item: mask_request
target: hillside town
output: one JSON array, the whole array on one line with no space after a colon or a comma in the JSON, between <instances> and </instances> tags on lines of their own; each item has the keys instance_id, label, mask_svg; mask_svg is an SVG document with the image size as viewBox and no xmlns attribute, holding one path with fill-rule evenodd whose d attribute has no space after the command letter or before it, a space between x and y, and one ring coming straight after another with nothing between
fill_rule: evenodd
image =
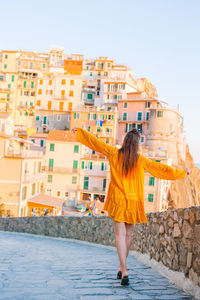
<instances>
[{"instance_id":1,"label":"hillside town","mask_svg":"<svg viewBox=\"0 0 200 300\"><path fill-rule=\"evenodd\" d=\"M120 148L126 133L135 127L141 134L140 145L140 153L153 160L177 167L184 164L186 159L186 142L183 125L183 119L178 110L172 108L165 102L158 98L156 87L146 78L137 78L133 71L125 65L116 64L114 60L107 57L101 57L94 59L89 59L79 54L65 54L64 48L50 48L48 53L27 52L22 50L18 51L8 51L4 50L0 52L0 203L4 216L16 217L66 214L81 210L94 214L104 214L103 205L105 200L110 178L109 163L105 156L100 153L96 153L78 142L71 131L75 127L82 127L106 143ZM146 172L145 177L145 212L153 212L167 210L170 206L170 193L171 181L156 179Z\"/></svg>"}]
</instances>

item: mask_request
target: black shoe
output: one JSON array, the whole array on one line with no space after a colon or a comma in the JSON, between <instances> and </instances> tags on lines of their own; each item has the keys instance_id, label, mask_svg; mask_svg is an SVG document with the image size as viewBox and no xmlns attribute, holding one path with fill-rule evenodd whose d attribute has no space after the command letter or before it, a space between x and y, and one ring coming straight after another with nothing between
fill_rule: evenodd
<instances>
[{"instance_id":1,"label":"black shoe","mask_svg":"<svg viewBox=\"0 0 200 300\"><path fill-rule=\"evenodd\" d=\"M129 280L128 276L124 276L121 281L121 285L129 285Z\"/></svg>"},{"instance_id":2,"label":"black shoe","mask_svg":"<svg viewBox=\"0 0 200 300\"><path fill-rule=\"evenodd\" d=\"M121 279L122 277L122 272L120 271L118 271L117 275L117 279Z\"/></svg>"}]
</instances>

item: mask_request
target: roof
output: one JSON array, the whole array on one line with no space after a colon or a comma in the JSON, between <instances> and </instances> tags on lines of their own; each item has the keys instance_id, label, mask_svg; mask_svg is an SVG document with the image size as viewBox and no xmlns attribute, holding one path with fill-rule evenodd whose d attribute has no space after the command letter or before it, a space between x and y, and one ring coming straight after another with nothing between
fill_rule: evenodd
<instances>
[{"instance_id":1,"label":"roof","mask_svg":"<svg viewBox=\"0 0 200 300\"><path fill-rule=\"evenodd\" d=\"M51 130L48 135L47 140L55 141L72 142L77 142L77 140L75 136L71 131L55 130Z\"/></svg>"},{"instance_id":2,"label":"roof","mask_svg":"<svg viewBox=\"0 0 200 300\"><path fill-rule=\"evenodd\" d=\"M35 203L48 206L57 207L62 207L62 204L64 200L56 197L53 197L49 195L44 194L40 194L28 200L28 202Z\"/></svg>"}]
</instances>

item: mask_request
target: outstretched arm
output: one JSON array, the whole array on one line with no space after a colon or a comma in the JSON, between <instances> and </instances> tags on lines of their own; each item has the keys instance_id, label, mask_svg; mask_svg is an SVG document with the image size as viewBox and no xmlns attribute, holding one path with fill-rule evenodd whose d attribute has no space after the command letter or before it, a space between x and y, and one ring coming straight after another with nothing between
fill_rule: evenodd
<instances>
[{"instance_id":1,"label":"outstretched arm","mask_svg":"<svg viewBox=\"0 0 200 300\"><path fill-rule=\"evenodd\" d=\"M92 134L81 128L77 128L75 129L76 133L76 137L78 141L88 147L93 150L101 153L108 157L113 151L116 148L114 147L109 145L97 138Z\"/></svg>"},{"instance_id":2,"label":"outstretched arm","mask_svg":"<svg viewBox=\"0 0 200 300\"><path fill-rule=\"evenodd\" d=\"M141 155L141 156L143 163L144 169L149 172L153 176L161 179L172 180L180 179L185 177L186 171L185 169L180 169L171 167L165 164L154 161L147 158Z\"/></svg>"}]
</instances>

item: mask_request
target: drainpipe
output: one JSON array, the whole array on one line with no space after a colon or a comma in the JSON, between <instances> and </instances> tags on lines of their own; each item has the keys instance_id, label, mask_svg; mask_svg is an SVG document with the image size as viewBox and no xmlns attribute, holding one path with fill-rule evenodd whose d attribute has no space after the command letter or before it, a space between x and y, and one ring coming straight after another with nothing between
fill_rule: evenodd
<instances>
[{"instance_id":1,"label":"drainpipe","mask_svg":"<svg viewBox=\"0 0 200 300\"><path fill-rule=\"evenodd\" d=\"M19 204L18 213L18 217L20 217L21 206L21 202L22 190L22 186L23 172L23 167L24 163L23 165L24 159L22 159L21 161L21 165L20 180L20 184L19 199Z\"/></svg>"}]
</instances>

